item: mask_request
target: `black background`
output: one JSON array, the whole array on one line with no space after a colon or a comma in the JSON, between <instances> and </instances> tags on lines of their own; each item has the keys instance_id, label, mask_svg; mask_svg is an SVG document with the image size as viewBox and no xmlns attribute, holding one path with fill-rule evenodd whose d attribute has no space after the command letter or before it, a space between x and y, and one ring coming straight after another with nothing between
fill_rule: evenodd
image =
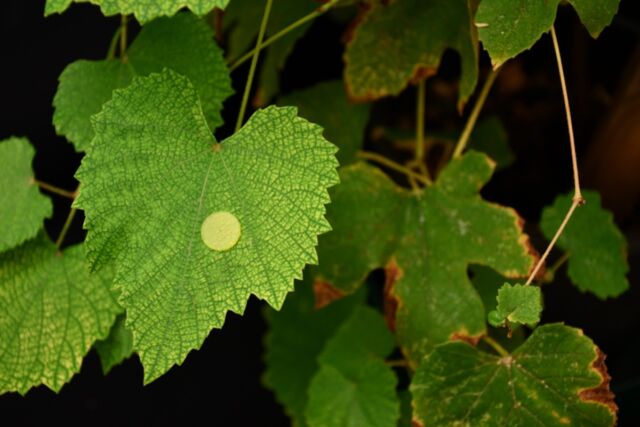
<instances>
[{"instance_id":1,"label":"black background","mask_svg":"<svg viewBox=\"0 0 640 427\"><path fill-rule=\"evenodd\" d=\"M37 425L56 423L103 425L160 425L193 424L252 426L288 425L287 419L269 391L261 387L264 323L261 303L252 298L244 316L229 315L223 330L214 330L199 351L191 352L184 363L145 388L142 384L142 367L134 357L103 377L96 354L92 351L85 361L81 372L57 395L40 386L23 397L11 393L0 397L0 425ZM73 177L81 158L63 138L56 136L51 121L53 111L51 105L60 72L75 59L103 59L119 19L103 17L96 6L74 5L65 14L43 18L44 1L8 0L1 5L0 30L2 48L0 122L0 140L12 135L28 137L38 150L34 163L37 178L72 191L77 184ZM496 176L483 192L486 198L515 207L525 217L536 248L543 249L545 243L535 225L542 209L559 193L571 190L570 160L566 143L566 131L555 65L550 39L546 36L534 48L517 59L532 82L510 97L493 96L486 109L500 115L508 131L518 162ZM607 360L620 410L620 425L639 425L640 380L639 309L640 221L637 210L619 223L628 238L631 290L616 300L603 302L575 290L561 273L559 280L545 289L545 321L561 321L583 328L609 356ZM558 29L569 74L586 80L588 89L598 85L612 91L617 87L623 69L638 44L640 21L629 0L625 0L613 25L596 41L590 40L571 9L560 11ZM284 92L341 76L344 26L325 16L316 21L289 59L281 80ZM379 102L373 109L371 123L401 122L399 115L413 118L413 94L410 89L406 94ZM592 108L578 108L576 123L579 155L588 149L589 137L598 122L591 119L605 113L597 104ZM428 127L441 127L443 122L463 123L449 104L436 95L427 101ZM548 106L552 118L540 123L524 123L513 114L515 104ZM50 235L56 237L68 212L68 202L54 195L55 212L45 225ZM439 76L430 85L448 81L459 72L456 55L447 55ZM225 105L226 123L234 123L239 101L237 94ZM82 241L81 217L76 219L66 243ZM236 92L241 93L246 75L246 66L233 75ZM580 46L588 51L586 62L574 62L574 48ZM572 99L590 100L590 93L572 92ZM226 125L217 136L229 135L230 129Z\"/></svg>"}]
</instances>

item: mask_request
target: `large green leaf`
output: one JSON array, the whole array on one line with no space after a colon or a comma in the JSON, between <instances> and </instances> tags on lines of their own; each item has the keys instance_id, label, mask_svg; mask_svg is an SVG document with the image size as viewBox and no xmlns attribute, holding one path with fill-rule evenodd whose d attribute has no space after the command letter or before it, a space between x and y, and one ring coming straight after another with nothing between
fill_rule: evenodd
<instances>
[{"instance_id":1,"label":"large green leaf","mask_svg":"<svg viewBox=\"0 0 640 427\"><path fill-rule=\"evenodd\" d=\"M628 289L629 285L626 275L629 269L626 258L627 247L625 238L615 224L611 213L602 208L599 193L591 191L586 191L582 193L587 203L577 209L558 240L558 246L569 253L568 268L568 274L573 283L582 291L590 292L602 299L610 297L616 297ZM548 239L552 238L563 219L572 202L572 195L564 195L557 198L552 206L545 208L540 225L545 235Z\"/></svg>"},{"instance_id":2,"label":"large green leaf","mask_svg":"<svg viewBox=\"0 0 640 427\"><path fill-rule=\"evenodd\" d=\"M190 13L182 13L172 18L160 18L144 26L142 30L127 52L127 61L110 60L96 61L79 60L68 65L61 75L58 89L53 102L55 109L53 120L57 133L66 137L80 151L87 150L94 135L90 120L91 116L99 112L103 104L111 98L113 90L125 87L130 84L134 76L160 72L164 68L169 68L189 78L198 92L202 105L203 112L211 128L214 129L223 123L220 112L224 101L233 92L229 75L221 50L214 41L210 30L204 22Z\"/></svg>"},{"instance_id":3,"label":"large green leaf","mask_svg":"<svg viewBox=\"0 0 640 427\"><path fill-rule=\"evenodd\" d=\"M142 24L158 17L173 15L185 6L198 15L204 15L210 11L215 7L224 9L230 0L149 0L145 1L135 0L47 0L45 7L45 16L57 13L62 13L73 3L91 3L97 5L101 8L103 14L108 16L118 14L134 14Z\"/></svg>"},{"instance_id":4,"label":"large green leaf","mask_svg":"<svg viewBox=\"0 0 640 427\"><path fill-rule=\"evenodd\" d=\"M125 322L126 316L122 313L116 320L107 338L95 343L95 347L100 359L103 372L105 375L115 366L119 364L132 355L133 351L133 337L130 330L125 327Z\"/></svg>"},{"instance_id":5,"label":"large green leaf","mask_svg":"<svg viewBox=\"0 0 640 427\"><path fill-rule=\"evenodd\" d=\"M581 330L557 324L538 327L525 343L510 355L501 357L483 352L466 343L458 342L447 343L439 346L420 364L410 387L414 397L414 416L425 427L440 426L611 426L615 425L617 408L613 402L613 396L609 389L609 380L604 363L604 356L591 340L583 335Z\"/></svg>"},{"instance_id":6,"label":"large green leaf","mask_svg":"<svg viewBox=\"0 0 640 427\"><path fill-rule=\"evenodd\" d=\"M36 385L43 384L56 392L80 370L82 359L96 340L106 337L120 309L110 288L112 273L107 270L99 274L90 274L86 263L82 246L74 246L59 253L54 245L42 234L11 251L0 254L0 394L9 391L16 391L23 394Z\"/></svg>"},{"instance_id":7,"label":"large green leaf","mask_svg":"<svg viewBox=\"0 0 640 427\"><path fill-rule=\"evenodd\" d=\"M249 295L254 294L278 309L306 263L315 263L317 235L331 229L324 217L328 187L337 183L335 147L321 136L321 128L297 117L295 109L271 107L256 112L240 131L221 143L216 142L203 116L197 92L187 79L169 70L137 79L126 89L115 91L112 99L94 119L95 139L77 174L82 186L76 205L86 211L88 257L95 269L111 261L116 261L115 285L122 291L120 299L127 311L127 325L133 332L135 347L145 368L145 382L149 382L183 360L190 350L198 347L213 327L222 327L227 310L242 313ZM207 230L211 224L227 226L218 235ZM221 250L211 250L221 242Z\"/></svg>"},{"instance_id":8,"label":"large green leaf","mask_svg":"<svg viewBox=\"0 0 640 427\"><path fill-rule=\"evenodd\" d=\"M296 285L296 291L288 295L281 311L272 310L268 311L269 331L266 337L266 352L265 356L266 368L264 382L275 394L278 401L283 404L294 425L299 427L307 425L303 415L308 399L307 391L312 378L319 368L317 359L325 346L328 339L333 336L336 330L351 314L357 304L362 303L363 292L338 300L322 308L317 308L311 283L306 273L305 280Z\"/></svg>"},{"instance_id":9,"label":"large green leaf","mask_svg":"<svg viewBox=\"0 0 640 427\"><path fill-rule=\"evenodd\" d=\"M228 55L231 60L235 60L254 47L265 5L264 0L233 0L225 11L224 18L224 28L228 33ZM267 104L279 91L279 77L287 59L293 50L297 41L303 36L310 27L313 22L307 22L286 34L267 48L259 74L258 89L255 101L257 105ZM276 0L273 4L266 31L266 37L271 36L319 7L318 1L312 0Z\"/></svg>"},{"instance_id":10,"label":"large green leaf","mask_svg":"<svg viewBox=\"0 0 640 427\"><path fill-rule=\"evenodd\" d=\"M35 236L42 227L43 220L52 214L52 205L50 199L41 194L34 180L34 175L31 165L35 151L26 139L13 137L6 140L0 141L0 199L0 252L10 249Z\"/></svg>"},{"instance_id":11,"label":"large green leaf","mask_svg":"<svg viewBox=\"0 0 640 427\"><path fill-rule=\"evenodd\" d=\"M521 0L517 1L509 0L481 0L476 17L476 22L480 24L479 35L484 47L488 51L495 68L525 50L531 48L540 37L551 28L555 20L558 5L562 0ZM593 37L597 37L600 33L612 20L618 9L619 0L567 0L577 11L582 21Z\"/></svg>"},{"instance_id":12,"label":"large green leaf","mask_svg":"<svg viewBox=\"0 0 640 427\"><path fill-rule=\"evenodd\" d=\"M478 192L491 175L494 164L483 154L471 152L451 162L434 185L415 194L399 189L385 176L374 168L360 164L341 169L341 185L332 190L332 201L327 214L335 232L321 238L319 251L320 261L316 274L317 280L329 283L346 292L354 291L373 268L387 267L388 307L398 307L389 313L389 320L396 325L398 339L405 353L414 364L435 345L457 336L473 338L485 333L485 314L482 301L469 281L466 268L471 263L489 266L506 276L526 276L534 265L535 258L531 255L527 236L522 234L520 217L513 210L483 201Z\"/></svg>"},{"instance_id":13,"label":"large green leaf","mask_svg":"<svg viewBox=\"0 0 640 427\"><path fill-rule=\"evenodd\" d=\"M371 100L390 95L397 95L413 80L418 80L427 75L435 73L439 65L443 53L448 49L454 49L461 55L462 73L460 84L460 99L464 102L472 93L477 83L478 71L478 58L476 29L472 21L472 8L469 0L402 0L383 4L375 4L358 19L345 53L345 81L351 98L358 100Z\"/></svg>"},{"instance_id":14,"label":"large green leaf","mask_svg":"<svg viewBox=\"0 0 640 427\"><path fill-rule=\"evenodd\" d=\"M356 161L356 152L363 147L365 129L369 119L370 105L366 104L352 105L347 98L342 81L329 81L289 94L279 99L278 105L292 105L298 107L299 115L324 127L324 135L328 140L337 145L339 149L337 157L342 166Z\"/></svg>"},{"instance_id":15,"label":"large green leaf","mask_svg":"<svg viewBox=\"0 0 640 427\"><path fill-rule=\"evenodd\" d=\"M370 308L361 306L356 308L353 314L338 329L319 356L320 368L313 378L309 388L309 399L305 414L310 427L334 427L349 426L372 427L395 427L400 417L400 407L396 392L397 379L392 369L384 363L384 359L394 348L394 340L381 315Z\"/></svg>"}]
</instances>

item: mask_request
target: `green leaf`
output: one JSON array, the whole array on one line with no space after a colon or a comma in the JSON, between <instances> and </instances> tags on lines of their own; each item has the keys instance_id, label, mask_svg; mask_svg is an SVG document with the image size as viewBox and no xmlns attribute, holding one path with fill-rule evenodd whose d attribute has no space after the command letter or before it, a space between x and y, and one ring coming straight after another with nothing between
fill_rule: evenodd
<instances>
[{"instance_id":1,"label":"green leaf","mask_svg":"<svg viewBox=\"0 0 640 427\"><path fill-rule=\"evenodd\" d=\"M308 399L307 391L312 378L319 368L317 359L325 346L328 339L333 336L338 327L350 316L356 305L362 302L364 293L360 292L348 297L342 298L322 308L316 308L312 286L305 273L305 280L297 284L295 292L289 294L280 311L268 310L269 329L265 343L266 349L265 360L267 368L264 377L264 384L274 392L278 401L284 405L295 426L305 426L304 412Z\"/></svg>"},{"instance_id":2,"label":"green leaf","mask_svg":"<svg viewBox=\"0 0 640 427\"><path fill-rule=\"evenodd\" d=\"M53 102L55 109L53 120L57 133L72 142L78 151L84 151L89 147L94 135L90 117L99 112L103 104L111 98L113 90L128 86L136 75L143 76L169 68L189 78L196 89L202 103L203 112L211 128L214 129L223 123L220 112L225 99L233 93L229 73L224 61L221 49L217 46L207 25L201 20L189 13L181 13L172 18L160 18L144 26L140 33L128 50L126 64L116 60L93 61L81 60L68 65L61 75L58 90Z\"/></svg>"},{"instance_id":3,"label":"green leaf","mask_svg":"<svg viewBox=\"0 0 640 427\"><path fill-rule=\"evenodd\" d=\"M297 117L294 108L271 107L256 112L239 132L219 144L214 139L202 114L198 94L187 79L169 70L137 79L126 89L118 90L93 121L96 137L77 174L82 186L76 205L86 211L88 257L94 268L116 261L115 285L122 291L120 301L127 310L127 327L133 331L135 347L145 368L145 382L149 382L184 360L189 351L199 347L212 328L222 326L227 310L242 313L251 293L278 309L306 263L316 263L317 235L331 229L323 214L329 199L326 188L337 183L335 147L321 136L321 128ZM212 214L221 212L236 224L217 235L202 227ZM212 250L210 243L229 238L236 239L224 250Z\"/></svg>"},{"instance_id":4,"label":"green leaf","mask_svg":"<svg viewBox=\"0 0 640 427\"><path fill-rule=\"evenodd\" d=\"M459 98L462 103L472 94L477 82L478 72L478 58L476 30L471 18L472 12L469 0L403 0L392 2L387 5L375 4L357 20L357 25L347 46L345 56L345 82L351 99L363 101L373 100L386 96L399 94L411 81L419 80L426 75L435 73L439 65L443 53L448 49L454 49L460 54L462 66Z\"/></svg>"},{"instance_id":5,"label":"green leaf","mask_svg":"<svg viewBox=\"0 0 640 427\"><path fill-rule=\"evenodd\" d=\"M384 359L394 348L393 338L381 316L371 308L361 306L357 308L328 342L323 352L319 357L320 369L312 379L309 389L309 399L305 414L311 427L353 426L372 427L395 427L400 415L399 401L396 394L397 379L392 369L385 364Z\"/></svg>"},{"instance_id":6,"label":"green leaf","mask_svg":"<svg viewBox=\"0 0 640 427\"><path fill-rule=\"evenodd\" d=\"M43 384L56 392L80 370L82 359L95 341L106 336L118 313L122 311L110 289L112 274L107 270L100 274L90 274L85 260L83 247L79 245L67 248L63 254L58 253L56 248L41 232L38 237L11 251L0 254L0 393L16 391L23 395L32 387Z\"/></svg>"},{"instance_id":7,"label":"green leaf","mask_svg":"<svg viewBox=\"0 0 640 427\"><path fill-rule=\"evenodd\" d=\"M324 136L339 148L337 156L341 166L355 162L357 151L362 148L366 126L369 119L370 105L366 104L352 105L347 98L342 81L329 81L289 94L279 99L278 105L292 105L297 107L301 116L324 127Z\"/></svg>"},{"instance_id":8,"label":"green leaf","mask_svg":"<svg viewBox=\"0 0 640 427\"><path fill-rule=\"evenodd\" d=\"M518 284L512 285L506 282L499 290L497 296L497 306L496 310L489 313L489 323L495 326L499 326L515 324L524 324L533 327L540 321L540 317L542 310L542 296L540 288L536 286L526 286Z\"/></svg>"},{"instance_id":9,"label":"green leaf","mask_svg":"<svg viewBox=\"0 0 640 427\"><path fill-rule=\"evenodd\" d=\"M507 60L532 47L543 34L550 30L555 20L558 5L561 0L521 0L517 3L511 0L481 0L476 16L476 21L479 25L479 37L490 56L495 68ZM593 37L597 37L600 33L612 20L617 11L619 0L567 0L577 11L582 21Z\"/></svg>"},{"instance_id":10,"label":"green leaf","mask_svg":"<svg viewBox=\"0 0 640 427\"><path fill-rule=\"evenodd\" d=\"M627 262L627 247L625 238L615 224L611 213L602 208L599 193L591 191L584 191L583 196L587 203L577 209L557 242L558 246L569 253L568 268L568 274L573 283L584 292L590 292L602 299L610 297L616 297L628 289L629 285L626 275L629 270ZM552 238L563 219L572 202L572 195L564 195L557 198L552 206L544 209L540 225L543 232L548 239Z\"/></svg>"},{"instance_id":11,"label":"green leaf","mask_svg":"<svg viewBox=\"0 0 640 427\"><path fill-rule=\"evenodd\" d=\"M134 14L139 22L143 24L153 19L163 16L170 16L176 14L181 8L186 7L196 14L201 16L206 14L215 7L224 9L230 0L156 0L150 1L128 0L47 0L45 7L45 17L55 13L62 13L73 3L90 3L99 6L103 14L107 16L119 14Z\"/></svg>"},{"instance_id":12,"label":"green leaf","mask_svg":"<svg viewBox=\"0 0 640 427\"><path fill-rule=\"evenodd\" d=\"M372 269L386 267L389 314L389 321L395 323L398 340L409 360L414 364L437 344L447 341L454 336L477 337L485 333L485 314L482 301L469 280L466 270L471 263L489 266L506 276L527 276L536 259L531 255L527 236L522 234L521 221L515 211L482 200L477 192L492 174L494 163L482 154L470 152L464 156L451 162L434 185L416 194L399 189L385 176L374 168L360 164L341 169L341 185L332 190L332 201L327 216L335 231L320 240L317 280L325 281L346 292L355 290Z\"/></svg>"},{"instance_id":13,"label":"green leaf","mask_svg":"<svg viewBox=\"0 0 640 427\"><path fill-rule=\"evenodd\" d=\"M469 425L488 426L615 426L617 409L613 401L613 396L608 387L609 381L602 352L580 330L559 324L551 324L538 327L525 343L509 356L500 357L485 353L463 342L450 342L437 347L420 365L413 379L411 388L414 398L414 415L425 427Z\"/></svg>"},{"instance_id":14,"label":"green leaf","mask_svg":"<svg viewBox=\"0 0 640 427\"><path fill-rule=\"evenodd\" d=\"M224 28L228 35L228 56L233 62L246 52L254 48L256 38L266 3L262 0L233 0L225 11L224 18ZM307 22L288 33L268 47L259 74L258 89L254 103L258 105L266 105L279 91L279 77L288 57L292 53L296 43L306 32L311 26L312 22ZM267 26L266 38L273 35L287 26L315 10L320 5L314 0L280 0L274 1Z\"/></svg>"},{"instance_id":15,"label":"green leaf","mask_svg":"<svg viewBox=\"0 0 640 427\"><path fill-rule=\"evenodd\" d=\"M100 359L103 372L105 375L115 366L121 363L132 355L133 351L133 337L131 332L125 326L125 322L126 316L123 314L118 316L110 331L108 338L95 342L95 347Z\"/></svg>"},{"instance_id":16,"label":"green leaf","mask_svg":"<svg viewBox=\"0 0 640 427\"><path fill-rule=\"evenodd\" d=\"M42 227L43 220L51 216L52 212L52 205L50 199L41 194L34 180L34 175L31 165L35 152L27 139L13 137L0 142L0 199L0 252L10 249L35 236Z\"/></svg>"}]
</instances>

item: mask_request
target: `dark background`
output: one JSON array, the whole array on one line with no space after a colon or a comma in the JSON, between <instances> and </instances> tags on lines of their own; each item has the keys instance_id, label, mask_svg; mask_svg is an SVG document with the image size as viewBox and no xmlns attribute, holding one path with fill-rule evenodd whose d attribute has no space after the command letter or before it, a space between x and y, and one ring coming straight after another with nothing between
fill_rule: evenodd
<instances>
[{"instance_id":1,"label":"dark background","mask_svg":"<svg viewBox=\"0 0 640 427\"><path fill-rule=\"evenodd\" d=\"M623 0L616 20L597 41L591 40L572 10L562 7L557 26L568 77L584 182L600 190L628 239L631 289L616 300L603 302L570 286L562 269L556 282L546 287L544 321L562 321L582 328L608 355L607 363L620 410L620 426L640 425L640 410L633 404L640 402L640 345L638 340L640 325L640 219L637 196L640 185L640 164L633 164L633 153L640 152L640 108L632 107L619 124L614 113L630 98L640 99L640 89L634 93L634 76L640 75L640 20L637 12L631 9L632 0ZM199 351L192 352L181 367L177 367L147 387L142 387L142 369L137 359L128 360L104 378L94 351L86 359L81 372L57 395L41 386L22 397L12 393L0 397L0 423L10 425L38 425L54 423L113 425L213 424L218 425L288 425L288 421L270 392L261 387L263 338L266 326L262 316L263 304L252 298L244 316L229 315L223 330L214 330ZM61 70L75 59L103 59L119 19L103 17L96 6L74 5L65 14L43 18L44 1L9 0L1 6L0 35L2 42L0 140L12 135L28 137L38 150L34 163L37 178L72 191L78 183L72 178L81 158L63 138L57 137L51 123L53 98ZM570 162L562 102L554 56L548 35L537 45L504 68L485 109L500 116L509 134L510 143L517 156L516 164L497 174L483 192L486 198L515 207L528 222L527 229L538 249L544 249L545 242L536 226L543 206L550 204L557 194L572 189ZM308 34L300 41L281 78L284 92L341 76L344 26L342 20L325 16L316 20ZM458 128L464 120L456 115L450 89L460 68L455 54L447 54L439 75L428 85L427 131ZM370 127L381 123L413 126L414 95L411 89L404 94L375 104ZM55 215L45 224L50 235L56 237L68 212L69 202L54 195ZM224 113L228 123L234 123L239 101L237 95L226 104ZM66 243L82 241L81 217L75 220ZM245 66L233 75L237 94L241 93L247 71ZM599 178L599 159L606 159L609 181ZM613 142L606 138L608 128L624 129ZM608 157L614 148L630 155ZM228 135L231 129L223 127L218 136ZM368 141L369 148L376 148L376 143Z\"/></svg>"}]
</instances>

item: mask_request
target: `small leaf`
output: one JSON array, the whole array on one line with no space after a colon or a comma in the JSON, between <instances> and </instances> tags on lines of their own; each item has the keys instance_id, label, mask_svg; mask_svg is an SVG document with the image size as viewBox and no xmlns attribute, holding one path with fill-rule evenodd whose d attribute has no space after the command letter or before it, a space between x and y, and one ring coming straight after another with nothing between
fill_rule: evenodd
<instances>
[{"instance_id":1,"label":"small leaf","mask_svg":"<svg viewBox=\"0 0 640 427\"><path fill-rule=\"evenodd\" d=\"M34 174L31 166L35 151L26 139L13 137L6 140L0 141L0 196L0 252L14 247L35 236L42 227L44 219L50 217L52 213L52 204L50 199L41 194L34 180Z\"/></svg>"},{"instance_id":2,"label":"small leaf","mask_svg":"<svg viewBox=\"0 0 640 427\"><path fill-rule=\"evenodd\" d=\"M73 3L91 3L97 5L101 8L103 14L107 16L119 14L125 15L130 14L134 14L139 22L143 24L155 18L163 16L170 16L176 14L181 8L186 7L196 14L202 16L209 12L215 7L224 9L230 0L156 0L152 1L124 0L47 0L45 7L45 17L55 13L62 13Z\"/></svg>"},{"instance_id":3,"label":"small leaf","mask_svg":"<svg viewBox=\"0 0 640 427\"><path fill-rule=\"evenodd\" d=\"M396 426L400 413L399 402L395 391L397 380L393 370L385 364L384 359L393 349L393 338L380 315L369 307L357 307L351 317L342 325L328 342L324 350L319 357L320 369L312 379L309 389L309 400L305 413L310 427L331 426L392 427Z\"/></svg>"},{"instance_id":4,"label":"small leaf","mask_svg":"<svg viewBox=\"0 0 640 427\"><path fill-rule=\"evenodd\" d=\"M104 375L108 374L113 367L121 363L132 355L133 351L133 337L131 333L125 326L126 315L120 314L116 319L107 338L96 342L95 347L100 359L102 368Z\"/></svg>"},{"instance_id":5,"label":"small leaf","mask_svg":"<svg viewBox=\"0 0 640 427\"><path fill-rule=\"evenodd\" d=\"M540 321L540 317L542 310L542 297L540 288L536 286L525 286L518 284L513 285L506 283L498 290L497 300L498 304L496 310L489 313L489 323L496 327L501 326L515 324L524 324L533 327Z\"/></svg>"},{"instance_id":6,"label":"small leaf","mask_svg":"<svg viewBox=\"0 0 640 427\"><path fill-rule=\"evenodd\" d=\"M373 100L386 96L399 94L412 81L421 80L424 76L434 74L439 66L443 53L448 49L454 49L460 54L462 65L459 99L463 102L472 94L477 83L478 67L477 35L471 19L471 6L469 0L403 0L391 2L387 5L376 3L358 18L350 40L347 45L345 56L345 81L350 98L361 101Z\"/></svg>"},{"instance_id":7,"label":"small leaf","mask_svg":"<svg viewBox=\"0 0 640 427\"><path fill-rule=\"evenodd\" d=\"M336 156L342 166L355 162L357 151L363 147L365 130L369 118L370 104L365 104L354 105L348 101L342 81L329 81L286 95L279 99L278 105L292 105L298 107L300 116L324 127L324 136L340 148Z\"/></svg>"},{"instance_id":8,"label":"small leaf","mask_svg":"<svg viewBox=\"0 0 640 427\"><path fill-rule=\"evenodd\" d=\"M265 358L266 368L264 384L274 392L278 401L285 406L286 413L292 418L293 425L300 427L305 426L304 412L308 399L307 391L312 378L319 368L317 359L329 339L337 329L351 314L357 304L361 303L364 293L360 292L336 301L320 309L316 309L312 286L305 273L305 281L296 284L296 291L289 294L280 311L268 310L269 331L265 340L266 351Z\"/></svg>"},{"instance_id":9,"label":"small leaf","mask_svg":"<svg viewBox=\"0 0 640 427\"><path fill-rule=\"evenodd\" d=\"M584 191L583 196L587 203L577 209L557 242L558 246L569 253L568 268L568 274L573 283L584 292L590 292L602 299L610 297L616 297L628 289L629 285L626 275L629 270L627 262L627 247L625 238L615 224L611 213L602 208L599 193L591 191ZM557 198L552 206L544 209L540 225L543 232L548 239L552 238L572 202L572 195L564 195Z\"/></svg>"},{"instance_id":10,"label":"small leaf","mask_svg":"<svg viewBox=\"0 0 640 427\"><path fill-rule=\"evenodd\" d=\"M187 79L169 70L136 80L126 89L115 91L112 99L94 119L95 139L77 174L82 186L76 205L86 211L87 254L94 269L116 261L115 286L122 291L120 301L127 310L127 326L133 332L134 346L145 368L145 383L153 380L184 359L189 351L199 347L212 328L222 326L227 310L242 313L251 293L278 309L306 264L316 262L317 235L331 229L324 217L325 205L329 200L327 188L337 183L335 147L321 136L321 128L297 117L294 108L271 107L256 112L240 131L221 143L215 141L202 113L198 94ZM241 235L233 248L225 251L211 250L202 239L201 227L204 220L214 212L228 212L236 217L241 227Z\"/></svg>"},{"instance_id":11,"label":"small leaf","mask_svg":"<svg viewBox=\"0 0 640 427\"><path fill-rule=\"evenodd\" d=\"M538 327L525 343L509 356L501 357L485 353L466 343L458 341L440 345L420 364L412 382L414 416L425 426L487 425L492 426L615 426L617 408L613 400L613 395L609 390L609 379L604 362L604 355L581 330L558 324L551 324Z\"/></svg>"},{"instance_id":12,"label":"small leaf","mask_svg":"<svg viewBox=\"0 0 640 427\"><path fill-rule=\"evenodd\" d=\"M539 38L546 32L550 30L555 20L558 5L561 0L521 0L517 3L511 0L484 0L480 2L476 16L476 21L479 25L479 37L490 56L495 68L507 60L532 47ZM597 37L600 33L612 20L617 11L619 0L568 0L574 7L585 25L593 37Z\"/></svg>"},{"instance_id":13,"label":"small leaf","mask_svg":"<svg viewBox=\"0 0 640 427\"><path fill-rule=\"evenodd\" d=\"M86 263L82 246L78 245L66 249L63 254L57 253L57 249L41 232L38 237L11 251L0 254L0 393L16 391L23 395L32 387L42 384L57 392L80 370L82 359L96 340L105 338L118 313L122 311L110 289L112 274L107 270L99 274L90 274Z\"/></svg>"},{"instance_id":14,"label":"small leaf","mask_svg":"<svg viewBox=\"0 0 640 427\"><path fill-rule=\"evenodd\" d=\"M319 248L319 266L315 270L316 280L325 281L348 293L357 289L371 269L387 267L387 320L396 330L398 341L411 363L416 363L436 345L457 336L476 339L486 331L486 317L482 301L469 280L467 270L469 264L480 264L492 267L505 276L526 276L535 264L526 235L522 233L521 220L513 210L483 201L477 192L492 174L494 163L482 154L470 152L459 159L453 160L441 174L437 182L418 193L410 193L399 188L377 169L359 163L341 170L341 185L331 191L332 202L327 215L335 231L321 238Z\"/></svg>"},{"instance_id":15,"label":"small leaf","mask_svg":"<svg viewBox=\"0 0 640 427\"><path fill-rule=\"evenodd\" d=\"M214 129L223 123L220 111L224 100L233 93L228 70L224 62L221 50L213 40L211 32L203 21L188 13L181 13L172 18L161 18L145 25L128 50L126 63L116 60L92 61L80 60L68 65L60 76L60 83L53 102L55 109L53 120L57 133L66 137L80 152L88 148L94 135L90 120L91 116L99 112L103 104L110 99L114 90L128 86L136 75L143 76L169 68L189 78L196 89L202 103L203 112L210 127Z\"/></svg>"}]
</instances>

